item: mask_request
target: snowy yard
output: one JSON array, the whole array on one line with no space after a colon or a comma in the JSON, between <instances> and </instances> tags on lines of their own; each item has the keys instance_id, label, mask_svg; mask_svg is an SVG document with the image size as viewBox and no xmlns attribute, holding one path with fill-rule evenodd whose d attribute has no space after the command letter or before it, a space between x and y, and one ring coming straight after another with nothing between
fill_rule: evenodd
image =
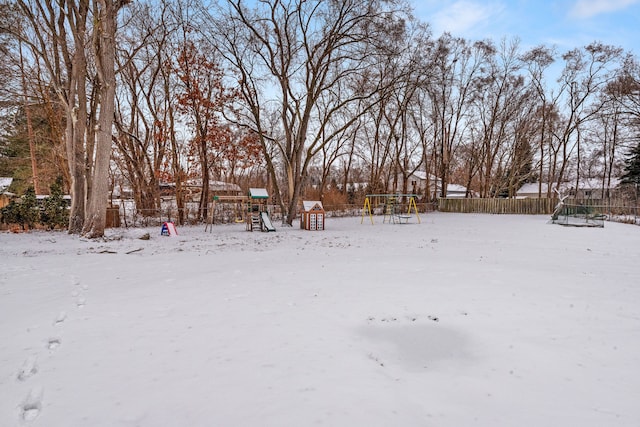
<instances>
[{"instance_id":1,"label":"snowy yard","mask_svg":"<svg viewBox=\"0 0 640 427\"><path fill-rule=\"evenodd\" d=\"M407 225L361 223L361 218L327 219L327 231L311 232L279 227L276 233L246 233L243 225L216 226L211 234L202 227L178 227L179 237L159 237L159 229L110 230L106 241L87 241L61 233L0 234L0 426L92 427L297 426L538 426L640 426L640 227L607 222L604 228L569 228L547 224L548 217L430 213ZM152 240L137 239L148 230Z\"/></svg>"}]
</instances>

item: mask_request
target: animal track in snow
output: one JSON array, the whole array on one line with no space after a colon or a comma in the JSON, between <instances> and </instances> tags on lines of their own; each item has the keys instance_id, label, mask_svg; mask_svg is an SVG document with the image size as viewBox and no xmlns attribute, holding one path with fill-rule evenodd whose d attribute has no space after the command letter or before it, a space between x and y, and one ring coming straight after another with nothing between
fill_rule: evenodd
<instances>
[{"instance_id":1,"label":"animal track in snow","mask_svg":"<svg viewBox=\"0 0 640 427\"><path fill-rule=\"evenodd\" d=\"M36 374L38 370L36 356L29 356L24 362L20 370L17 375L17 379L21 381L25 381L32 376Z\"/></svg>"},{"instance_id":2,"label":"animal track in snow","mask_svg":"<svg viewBox=\"0 0 640 427\"><path fill-rule=\"evenodd\" d=\"M26 398L20 407L20 416L22 420L30 422L35 420L39 415L41 411L42 407L42 400L44 392L43 388L40 386L34 386L30 391Z\"/></svg>"},{"instance_id":3,"label":"animal track in snow","mask_svg":"<svg viewBox=\"0 0 640 427\"><path fill-rule=\"evenodd\" d=\"M86 303L86 298L82 297L78 297L76 301L78 308L83 308Z\"/></svg>"}]
</instances>

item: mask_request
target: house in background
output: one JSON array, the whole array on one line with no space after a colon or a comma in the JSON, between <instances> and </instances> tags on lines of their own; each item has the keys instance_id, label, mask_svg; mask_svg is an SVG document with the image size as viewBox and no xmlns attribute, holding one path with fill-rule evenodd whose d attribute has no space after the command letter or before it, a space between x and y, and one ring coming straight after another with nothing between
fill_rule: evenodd
<instances>
[{"instance_id":1,"label":"house in background","mask_svg":"<svg viewBox=\"0 0 640 427\"><path fill-rule=\"evenodd\" d=\"M15 197L15 194L11 193L7 191L14 179L10 177L0 177L0 208L2 208L9 204L11 200Z\"/></svg>"},{"instance_id":2,"label":"house in background","mask_svg":"<svg viewBox=\"0 0 640 427\"><path fill-rule=\"evenodd\" d=\"M447 188L446 197L449 198L465 198L467 195L467 188L464 186L457 184L447 184Z\"/></svg>"},{"instance_id":3,"label":"house in background","mask_svg":"<svg viewBox=\"0 0 640 427\"><path fill-rule=\"evenodd\" d=\"M534 182L532 183L526 183L521 186L516 192L515 198L523 199L524 198L546 198L549 193L549 189L552 198L558 197L558 194L553 190L557 187L556 183L543 183L540 189L540 182ZM563 196L567 191L568 188L564 182L558 189Z\"/></svg>"},{"instance_id":4,"label":"house in background","mask_svg":"<svg viewBox=\"0 0 640 427\"><path fill-rule=\"evenodd\" d=\"M548 191L551 187L551 198L558 198L558 192L563 196L568 195L572 198L581 199L601 199L609 197L613 197L616 193L619 182L619 178L612 178L609 187L603 186L603 180L600 178L583 178L579 184L578 189L575 188L575 181L563 182L558 186L557 183L542 183L541 194L539 190L540 183L525 183L516 193L516 198L546 198L549 193ZM559 190L556 193L555 189Z\"/></svg>"},{"instance_id":5,"label":"house in background","mask_svg":"<svg viewBox=\"0 0 640 427\"><path fill-rule=\"evenodd\" d=\"M577 190L574 190L575 182L572 183L572 187L570 189L571 195L579 199L604 199L617 196L618 190L617 188L620 183L620 179L612 177L609 184L605 179L604 183L602 178L587 178L581 179Z\"/></svg>"},{"instance_id":6,"label":"house in background","mask_svg":"<svg viewBox=\"0 0 640 427\"><path fill-rule=\"evenodd\" d=\"M221 181L209 181L209 190L210 196L237 196L242 194L242 190L240 186L234 183L223 182ZM202 184L202 180L196 179L183 182L183 189L186 200L196 202L200 200L200 196ZM175 198L176 184L174 183L165 183L163 182L159 184L160 190L160 196L163 198Z\"/></svg>"},{"instance_id":7,"label":"house in background","mask_svg":"<svg viewBox=\"0 0 640 427\"><path fill-rule=\"evenodd\" d=\"M407 178L407 192L414 194L423 194L428 193L432 199L440 196L440 191L442 187L440 179L433 175L420 171L416 171ZM468 192L466 187L462 185L453 183L448 183L446 189L446 198L466 198ZM399 182L402 182L402 177L399 177ZM427 180L429 188L427 192ZM472 197L477 196L472 193L471 194Z\"/></svg>"}]
</instances>

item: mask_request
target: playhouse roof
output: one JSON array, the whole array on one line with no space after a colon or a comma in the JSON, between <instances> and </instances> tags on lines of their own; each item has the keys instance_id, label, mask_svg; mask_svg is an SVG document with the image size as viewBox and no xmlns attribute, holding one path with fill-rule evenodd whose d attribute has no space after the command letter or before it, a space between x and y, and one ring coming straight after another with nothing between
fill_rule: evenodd
<instances>
[{"instance_id":1,"label":"playhouse roof","mask_svg":"<svg viewBox=\"0 0 640 427\"><path fill-rule=\"evenodd\" d=\"M324 209L321 201L304 201L302 202L303 206L303 209L305 212L313 210L316 206L320 209Z\"/></svg>"},{"instance_id":2,"label":"playhouse roof","mask_svg":"<svg viewBox=\"0 0 640 427\"><path fill-rule=\"evenodd\" d=\"M265 199L269 198L269 196L266 189L264 188L250 188L249 191L249 196L254 199Z\"/></svg>"}]
</instances>

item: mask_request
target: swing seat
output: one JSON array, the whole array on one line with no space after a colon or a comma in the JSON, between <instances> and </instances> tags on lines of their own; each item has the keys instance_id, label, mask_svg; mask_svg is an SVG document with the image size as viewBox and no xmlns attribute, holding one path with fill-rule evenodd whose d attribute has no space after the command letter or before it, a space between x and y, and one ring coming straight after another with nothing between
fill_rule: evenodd
<instances>
[{"instance_id":1,"label":"swing seat","mask_svg":"<svg viewBox=\"0 0 640 427\"><path fill-rule=\"evenodd\" d=\"M398 223L403 223L407 224L409 220L411 217L411 215L404 215L398 214L400 215L395 215L397 220L400 222Z\"/></svg>"}]
</instances>

